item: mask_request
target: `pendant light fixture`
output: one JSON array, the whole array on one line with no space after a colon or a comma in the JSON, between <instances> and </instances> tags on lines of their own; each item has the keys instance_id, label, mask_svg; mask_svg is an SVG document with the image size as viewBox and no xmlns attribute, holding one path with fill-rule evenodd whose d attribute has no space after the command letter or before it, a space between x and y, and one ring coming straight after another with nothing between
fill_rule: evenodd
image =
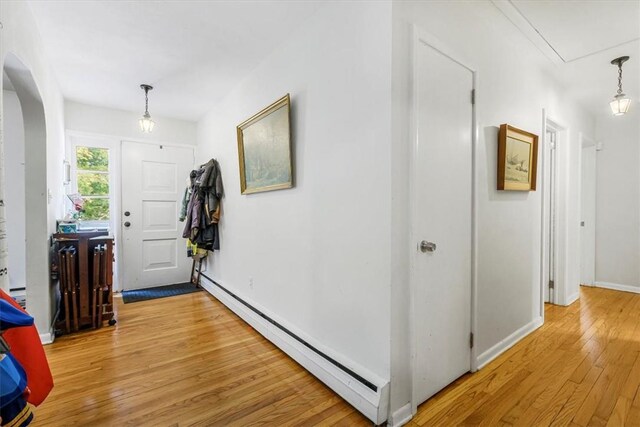
<instances>
[{"instance_id":1,"label":"pendant light fixture","mask_svg":"<svg viewBox=\"0 0 640 427\"><path fill-rule=\"evenodd\" d=\"M618 116L623 115L628 112L630 104L630 100L622 91L622 64L628 60L629 60L629 56L622 56L611 61L611 65L616 65L618 68L618 88L617 93L614 98L610 103L610 105L613 115Z\"/></svg>"},{"instance_id":2,"label":"pendant light fixture","mask_svg":"<svg viewBox=\"0 0 640 427\"><path fill-rule=\"evenodd\" d=\"M143 133L151 133L153 129L155 124L150 115L148 109L148 92L153 89L153 86L146 84L141 84L140 87L144 90L145 94L145 112L143 116L139 121L140 127Z\"/></svg>"}]
</instances>

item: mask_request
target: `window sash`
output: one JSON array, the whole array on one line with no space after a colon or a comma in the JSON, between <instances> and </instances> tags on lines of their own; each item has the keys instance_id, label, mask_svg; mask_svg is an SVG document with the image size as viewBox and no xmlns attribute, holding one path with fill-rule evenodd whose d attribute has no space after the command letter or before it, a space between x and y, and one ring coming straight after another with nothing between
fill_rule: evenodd
<instances>
[{"instance_id":1,"label":"window sash","mask_svg":"<svg viewBox=\"0 0 640 427\"><path fill-rule=\"evenodd\" d=\"M111 173L108 171L100 171L81 169L76 169L76 173L79 174L88 174L86 173L97 174L108 175Z\"/></svg>"}]
</instances>

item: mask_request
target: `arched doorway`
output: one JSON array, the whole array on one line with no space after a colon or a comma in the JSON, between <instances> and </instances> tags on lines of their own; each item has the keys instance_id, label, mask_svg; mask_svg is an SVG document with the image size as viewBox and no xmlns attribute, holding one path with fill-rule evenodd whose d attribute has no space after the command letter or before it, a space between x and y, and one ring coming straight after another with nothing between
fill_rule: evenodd
<instances>
[{"instance_id":1,"label":"arched doorway","mask_svg":"<svg viewBox=\"0 0 640 427\"><path fill-rule=\"evenodd\" d=\"M6 230L8 279L4 284L3 290L13 296L24 306L26 295L26 230L25 181L25 156L24 123L19 99L15 90L6 73L3 73L3 91L2 95L3 111L3 149L4 159L3 170L5 179L4 192L5 219L8 226Z\"/></svg>"},{"instance_id":2,"label":"arched doorway","mask_svg":"<svg viewBox=\"0 0 640 427\"><path fill-rule=\"evenodd\" d=\"M55 304L55 290L50 286L49 262L47 163L46 126L44 109L40 93L30 70L16 55L10 53L5 56L3 63L3 87L2 142L0 196L3 202L0 208L0 259L0 285L7 291L13 281L19 287L25 287L26 308L35 319L41 335L48 335ZM24 285L20 286L21 273ZM20 120L23 128L20 133Z\"/></svg>"}]
</instances>

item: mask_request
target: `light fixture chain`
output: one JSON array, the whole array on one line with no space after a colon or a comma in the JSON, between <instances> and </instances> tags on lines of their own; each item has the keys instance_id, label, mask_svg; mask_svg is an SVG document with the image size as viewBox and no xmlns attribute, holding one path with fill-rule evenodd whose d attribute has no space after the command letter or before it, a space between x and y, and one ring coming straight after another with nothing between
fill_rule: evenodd
<instances>
[{"instance_id":1,"label":"light fixture chain","mask_svg":"<svg viewBox=\"0 0 640 427\"><path fill-rule=\"evenodd\" d=\"M619 61L618 65L619 69L618 78L618 89L617 93L620 94L622 93L622 65Z\"/></svg>"},{"instance_id":2,"label":"light fixture chain","mask_svg":"<svg viewBox=\"0 0 640 427\"><path fill-rule=\"evenodd\" d=\"M145 114L148 114L148 88L145 88Z\"/></svg>"}]
</instances>

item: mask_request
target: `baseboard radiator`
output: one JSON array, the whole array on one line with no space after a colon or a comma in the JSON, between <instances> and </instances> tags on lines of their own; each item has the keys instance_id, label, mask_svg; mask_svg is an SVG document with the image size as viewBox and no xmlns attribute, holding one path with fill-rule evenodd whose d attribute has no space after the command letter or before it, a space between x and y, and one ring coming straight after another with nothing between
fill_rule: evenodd
<instances>
[{"instance_id":1,"label":"baseboard radiator","mask_svg":"<svg viewBox=\"0 0 640 427\"><path fill-rule=\"evenodd\" d=\"M201 286L240 317L262 335L295 360L311 373L342 397L376 424L381 424L386 421L389 401L389 382L379 378L372 378L372 373L366 377L322 351L317 346L302 338L264 312L229 290L205 274L201 272Z\"/></svg>"}]
</instances>

